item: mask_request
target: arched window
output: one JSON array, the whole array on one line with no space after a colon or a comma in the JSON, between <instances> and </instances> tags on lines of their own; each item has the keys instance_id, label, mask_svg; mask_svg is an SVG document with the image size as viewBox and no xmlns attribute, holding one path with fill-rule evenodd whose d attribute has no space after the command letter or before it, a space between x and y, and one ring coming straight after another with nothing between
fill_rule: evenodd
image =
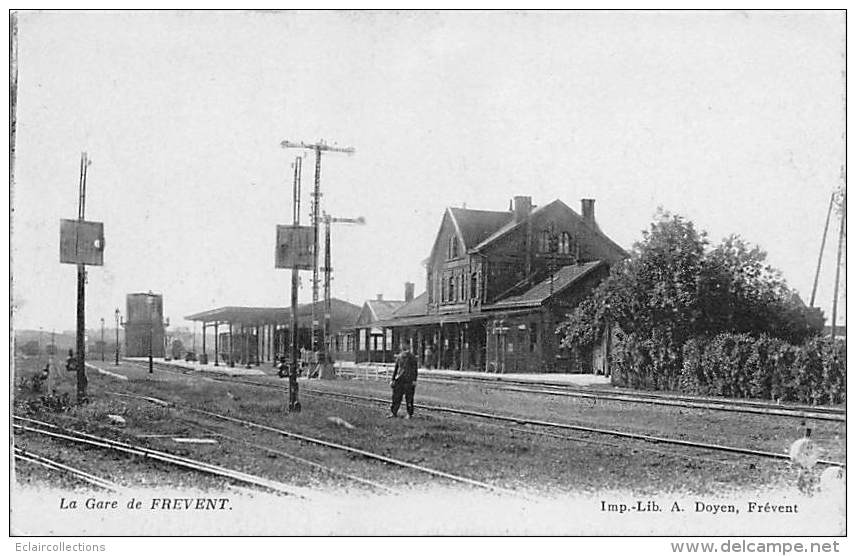
<instances>
[{"instance_id":1,"label":"arched window","mask_svg":"<svg viewBox=\"0 0 856 556\"><path fill-rule=\"evenodd\" d=\"M539 233L538 240L538 249L540 253L545 253L549 252L550 236L550 232L548 230L544 230Z\"/></svg>"},{"instance_id":2,"label":"arched window","mask_svg":"<svg viewBox=\"0 0 856 556\"><path fill-rule=\"evenodd\" d=\"M571 235L567 232L562 232L559 241L559 253L563 255L567 255L571 254Z\"/></svg>"},{"instance_id":3,"label":"arched window","mask_svg":"<svg viewBox=\"0 0 856 556\"><path fill-rule=\"evenodd\" d=\"M449 238L448 254L448 258L451 259L458 257L458 245L456 237L454 235Z\"/></svg>"},{"instance_id":4,"label":"arched window","mask_svg":"<svg viewBox=\"0 0 856 556\"><path fill-rule=\"evenodd\" d=\"M454 287L454 280L453 276L450 275L448 278L448 294L447 301L451 302L454 301L454 296L455 292Z\"/></svg>"}]
</instances>

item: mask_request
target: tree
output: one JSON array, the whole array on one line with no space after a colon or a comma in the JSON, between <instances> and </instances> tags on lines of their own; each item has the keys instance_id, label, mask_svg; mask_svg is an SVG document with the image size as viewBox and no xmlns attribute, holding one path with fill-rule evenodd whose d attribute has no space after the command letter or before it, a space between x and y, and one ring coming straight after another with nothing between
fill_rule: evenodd
<instances>
[{"instance_id":1,"label":"tree","mask_svg":"<svg viewBox=\"0 0 856 556\"><path fill-rule=\"evenodd\" d=\"M643 232L643 239L635 244L630 259L614 266L609 275L560 327L566 346L577 344L586 345L598 340L608 322L614 324L627 334L645 330L649 333L658 328L670 329L680 337L693 335L703 314L698 295L699 277L703 272L707 241L705 233L696 231L694 225L681 217L660 211L650 230Z\"/></svg>"},{"instance_id":2,"label":"tree","mask_svg":"<svg viewBox=\"0 0 856 556\"><path fill-rule=\"evenodd\" d=\"M650 228L634 246L629 259L613 267L608 277L575 310L559 328L565 348L593 345L611 324L621 331L616 352L628 366L649 366L638 371L651 377L655 387L664 387L680 374L682 346L691 338L712 336L722 332L748 333L756 336L764 334L797 343L819 332L822 326L820 314L806 307L777 271L766 263L766 253L737 236L731 236L711 250L705 232L696 230L693 223L679 216L659 210Z\"/></svg>"},{"instance_id":3,"label":"tree","mask_svg":"<svg viewBox=\"0 0 856 556\"><path fill-rule=\"evenodd\" d=\"M39 342L38 340L32 340L23 344L21 348L21 352L25 355L30 356L37 356L41 353Z\"/></svg>"},{"instance_id":4,"label":"tree","mask_svg":"<svg viewBox=\"0 0 856 556\"><path fill-rule=\"evenodd\" d=\"M779 271L766 264L766 253L756 246L751 246L738 236L732 235L723 240L721 244L708 254L705 272L701 279L701 292L705 321L703 328L704 333L732 332L747 333L757 336L764 333L794 343L802 343L806 338L819 332L823 323L821 314L806 307L796 292L789 288Z\"/></svg>"}]
</instances>

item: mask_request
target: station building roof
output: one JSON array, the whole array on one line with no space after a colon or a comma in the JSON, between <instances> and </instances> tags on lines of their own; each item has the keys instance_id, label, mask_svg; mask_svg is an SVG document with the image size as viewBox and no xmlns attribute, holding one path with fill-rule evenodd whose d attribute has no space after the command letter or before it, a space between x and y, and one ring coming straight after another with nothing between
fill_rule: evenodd
<instances>
[{"instance_id":1,"label":"station building roof","mask_svg":"<svg viewBox=\"0 0 856 556\"><path fill-rule=\"evenodd\" d=\"M574 286L596 269L604 265L604 261L593 261L585 263L568 265L558 269L552 277L552 289L550 284L551 278L547 278L518 294L510 296L491 304L482 306L481 311L475 312L462 312L427 314L426 299L415 298L410 307L404 307L394 313L391 318L372 323L376 327L389 327L412 326L431 324L446 324L467 322L494 317L496 311L501 311L506 315L510 310L511 314L528 312L542 305L551 298L558 295Z\"/></svg>"},{"instance_id":2,"label":"station building roof","mask_svg":"<svg viewBox=\"0 0 856 556\"><path fill-rule=\"evenodd\" d=\"M536 307L541 305L551 297L551 290L553 296L557 295L575 284L595 269L605 264L602 260L568 265L557 270L552 277L548 277L520 294L507 297L490 305L483 306L483 310L487 311L497 309L502 309L526 307Z\"/></svg>"}]
</instances>

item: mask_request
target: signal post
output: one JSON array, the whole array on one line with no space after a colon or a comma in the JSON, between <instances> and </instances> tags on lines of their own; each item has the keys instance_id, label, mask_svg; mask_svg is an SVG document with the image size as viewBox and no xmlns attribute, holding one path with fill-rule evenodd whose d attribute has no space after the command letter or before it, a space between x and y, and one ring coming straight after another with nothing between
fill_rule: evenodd
<instances>
[{"instance_id":1,"label":"signal post","mask_svg":"<svg viewBox=\"0 0 856 556\"><path fill-rule=\"evenodd\" d=\"M291 339L290 343L291 355L290 369L288 374L289 386L288 412L299 412L301 408L298 396L298 385L297 380L298 358L297 348L298 338L298 270L313 270L314 264L314 228L310 226L299 226L300 187L302 168L302 157L297 157L293 165L294 171L293 194L293 225L276 225L275 269L291 269Z\"/></svg>"},{"instance_id":2,"label":"signal post","mask_svg":"<svg viewBox=\"0 0 856 556\"><path fill-rule=\"evenodd\" d=\"M77 265L77 321L76 340L77 352L76 356L77 398L78 403L88 402L87 393L88 382L85 371L85 299L86 265L103 266L104 236L103 223L84 220L85 212L86 182L88 167L91 163L85 151L81 155L79 187L79 205L78 218L74 220L62 219L60 223L60 263Z\"/></svg>"}]
</instances>

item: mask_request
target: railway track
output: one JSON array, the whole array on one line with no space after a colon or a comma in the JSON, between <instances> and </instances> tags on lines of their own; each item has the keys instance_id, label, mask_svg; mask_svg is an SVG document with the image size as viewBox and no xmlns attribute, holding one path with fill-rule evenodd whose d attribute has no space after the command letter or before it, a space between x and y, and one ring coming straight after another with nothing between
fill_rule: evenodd
<instances>
[{"instance_id":1,"label":"railway track","mask_svg":"<svg viewBox=\"0 0 856 556\"><path fill-rule=\"evenodd\" d=\"M82 481L102 489L120 493L126 489L108 480L87 472L60 462L35 453L29 450L25 450L16 446L14 449L14 456L16 460L33 464L58 472L72 476Z\"/></svg>"},{"instance_id":2,"label":"railway track","mask_svg":"<svg viewBox=\"0 0 856 556\"><path fill-rule=\"evenodd\" d=\"M636 440L666 445L687 447L718 452L724 452L769 459L789 461L790 457L786 454L717 444L684 440L629 432L612 429L599 428L513 416L449 407L420 404L415 407L426 410L460 415L516 424L597 434ZM322 392L305 388L301 390L306 394L316 395L354 400L361 400L386 405L390 402L386 399L333 392ZM819 460L817 464L845 467L844 463L827 460Z\"/></svg>"},{"instance_id":3,"label":"railway track","mask_svg":"<svg viewBox=\"0 0 856 556\"><path fill-rule=\"evenodd\" d=\"M133 456L145 457L155 461L166 463L185 469L200 473L217 476L229 480L247 484L280 494L307 498L304 492L299 492L301 489L273 480L239 471L211 464L190 458L114 440L71 429L66 429L50 423L20 416L13 414L13 429L20 433L36 434L63 442L106 449Z\"/></svg>"},{"instance_id":4,"label":"railway track","mask_svg":"<svg viewBox=\"0 0 856 556\"><path fill-rule=\"evenodd\" d=\"M510 379L500 379L487 375L483 378L467 377L438 377L432 376L420 378L420 382L453 384L464 383L484 385L499 390L540 395L547 395L601 401L611 401L623 403L669 406L682 408L741 413L801 419L836 422L846 422L846 412L844 408L824 406L809 406L792 404L782 405L772 402L757 400L741 400L662 393L623 390L618 391L596 388L533 382ZM176 366L158 362L154 364L162 369L185 374L189 373L210 375L204 371L193 371Z\"/></svg>"},{"instance_id":5,"label":"railway track","mask_svg":"<svg viewBox=\"0 0 856 556\"><path fill-rule=\"evenodd\" d=\"M769 460L790 461L789 455L782 453L709 443L670 438L631 432L549 421L451 407L422 404L417 404L416 407L425 410L518 425L525 425L547 429L573 431L628 439L669 446L675 446L712 452L736 454ZM331 397L344 400L359 401L387 405L389 399L334 392L324 392L304 387L300 388L302 393L317 396ZM256 387L286 391L288 387L236 377L224 378L204 375L204 379L217 382L242 384ZM159 364L159 370L180 375L200 376L197 372L176 369L166 364ZM846 467L845 463L822 459L817 462L822 465ZM532 433L538 434L537 430Z\"/></svg>"},{"instance_id":6,"label":"railway track","mask_svg":"<svg viewBox=\"0 0 856 556\"><path fill-rule=\"evenodd\" d=\"M372 460L417 472L453 482L483 489L502 494L521 496L517 492L501 487L466 477L449 473L436 469L376 453L357 447L343 444L252 421L188 406L181 406L173 402L152 397L118 392L111 392L111 394L138 399L163 406L186 411L223 421L238 424L246 427L273 433L303 442L363 457ZM258 383L248 382L248 384L262 387L266 386ZM227 380L223 382L232 382Z\"/></svg>"},{"instance_id":7,"label":"railway track","mask_svg":"<svg viewBox=\"0 0 856 556\"><path fill-rule=\"evenodd\" d=\"M484 385L498 390L586 399L657 405L742 413L842 422L846 422L846 412L843 408L823 406L811 406L792 404L783 405L772 402L757 400L742 400L663 393L622 390L618 391L599 388L526 381L494 377L487 375L482 378L471 377L429 376L419 379L423 382L448 384L463 383Z\"/></svg>"}]
</instances>

